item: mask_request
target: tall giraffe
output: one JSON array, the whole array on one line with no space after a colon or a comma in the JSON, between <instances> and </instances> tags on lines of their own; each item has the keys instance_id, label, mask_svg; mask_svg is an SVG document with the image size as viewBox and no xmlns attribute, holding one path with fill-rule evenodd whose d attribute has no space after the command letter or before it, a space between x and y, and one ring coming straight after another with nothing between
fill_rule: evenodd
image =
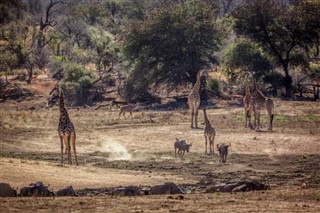
<instances>
[{"instance_id":1,"label":"tall giraffe","mask_svg":"<svg viewBox=\"0 0 320 213\"><path fill-rule=\"evenodd\" d=\"M269 98L267 98L258 90L256 80L253 76L253 83L252 102L254 114L254 123L256 130L260 130L260 113L261 109L266 108L267 111L269 116L269 126L268 130L272 130L273 127L272 124L274 116L274 105L273 101Z\"/></svg>"},{"instance_id":2,"label":"tall giraffe","mask_svg":"<svg viewBox=\"0 0 320 213\"><path fill-rule=\"evenodd\" d=\"M245 95L243 99L244 108L245 110L245 128L247 128L248 127L252 129L253 127L251 123L251 119L252 109L253 108L252 103L252 97L249 86L248 81L248 74L246 74L245 77Z\"/></svg>"},{"instance_id":3,"label":"tall giraffe","mask_svg":"<svg viewBox=\"0 0 320 213\"><path fill-rule=\"evenodd\" d=\"M203 109L204 114L205 126L204 130L205 144L205 154L207 154L207 144L209 140L209 153L210 155L214 153L214 139L216 134L215 130L212 126L208 118L206 111L206 109Z\"/></svg>"},{"instance_id":4,"label":"tall giraffe","mask_svg":"<svg viewBox=\"0 0 320 213\"><path fill-rule=\"evenodd\" d=\"M58 132L61 144L61 165L63 165L63 155L64 145L65 147L65 151L68 156L68 160L69 164L72 164L71 153L71 143L73 149L76 165L78 165L77 157L76 152L76 147L75 142L76 138L76 134L74 126L70 119L64 103L64 97L62 89L57 85L55 89L50 93L51 96L49 97L48 102L46 107L49 107L59 100L59 106L60 114L58 128Z\"/></svg>"},{"instance_id":5,"label":"tall giraffe","mask_svg":"<svg viewBox=\"0 0 320 213\"><path fill-rule=\"evenodd\" d=\"M197 72L196 82L193 87L193 88L188 96L188 104L191 114L191 128L194 128L193 123L194 120L195 122L195 128L198 128L197 122L198 120L198 112L200 105L200 95L201 77L205 75L206 72L204 70Z\"/></svg>"}]
</instances>

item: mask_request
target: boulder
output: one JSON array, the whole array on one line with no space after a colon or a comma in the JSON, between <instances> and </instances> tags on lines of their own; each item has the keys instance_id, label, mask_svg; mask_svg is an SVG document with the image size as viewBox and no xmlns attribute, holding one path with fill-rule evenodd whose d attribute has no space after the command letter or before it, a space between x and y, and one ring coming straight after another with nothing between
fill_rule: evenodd
<instances>
[{"instance_id":1,"label":"boulder","mask_svg":"<svg viewBox=\"0 0 320 213\"><path fill-rule=\"evenodd\" d=\"M168 194L182 194L182 192L178 186L174 183L170 182L168 182L161 185L156 185L150 188L149 193L151 195Z\"/></svg>"},{"instance_id":2,"label":"boulder","mask_svg":"<svg viewBox=\"0 0 320 213\"><path fill-rule=\"evenodd\" d=\"M77 196L76 193L71 185L69 186L68 186L65 188L58 190L56 194L58 196Z\"/></svg>"}]
</instances>

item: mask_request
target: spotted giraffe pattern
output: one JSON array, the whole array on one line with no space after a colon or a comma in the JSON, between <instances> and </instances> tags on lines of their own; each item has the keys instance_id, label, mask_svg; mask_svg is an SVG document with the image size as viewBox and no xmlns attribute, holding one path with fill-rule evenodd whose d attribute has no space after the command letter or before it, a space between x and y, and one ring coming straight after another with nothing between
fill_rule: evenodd
<instances>
[{"instance_id":1,"label":"spotted giraffe pattern","mask_svg":"<svg viewBox=\"0 0 320 213\"><path fill-rule=\"evenodd\" d=\"M65 146L65 152L68 156L68 160L69 164L72 164L71 153L71 144L73 149L76 165L78 165L76 150L75 142L76 138L76 134L74 126L70 119L67 111L65 107L64 99L64 95L63 92L59 86L58 82L57 84L50 93L49 96L47 104L45 108L47 108L51 107L58 102L59 102L59 106L60 114L58 128L58 134L60 139L61 145L61 165L63 165L63 151Z\"/></svg>"},{"instance_id":2,"label":"spotted giraffe pattern","mask_svg":"<svg viewBox=\"0 0 320 213\"><path fill-rule=\"evenodd\" d=\"M191 128L194 128L193 123L194 121L195 125L195 128L198 128L197 122L198 120L198 112L200 105L200 91L201 81L200 83L201 77L205 75L205 71L200 71L197 73L196 82L193 88L188 96L188 105L190 110L191 116Z\"/></svg>"},{"instance_id":3,"label":"spotted giraffe pattern","mask_svg":"<svg viewBox=\"0 0 320 213\"><path fill-rule=\"evenodd\" d=\"M254 125L256 130L260 130L260 115L261 109L266 109L268 113L269 117L269 125L268 130L272 131L273 126L274 110L274 105L273 101L269 98L267 98L258 90L256 81L254 77L253 78L253 83L252 102L254 114Z\"/></svg>"},{"instance_id":4,"label":"spotted giraffe pattern","mask_svg":"<svg viewBox=\"0 0 320 213\"><path fill-rule=\"evenodd\" d=\"M209 141L209 153L210 155L214 154L214 141L216 133L215 128L213 128L208 118L206 111L206 109L203 109L204 114L205 126L204 130L205 144L205 154L207 154L207 145Z\"/></svg>"}]
</instances>

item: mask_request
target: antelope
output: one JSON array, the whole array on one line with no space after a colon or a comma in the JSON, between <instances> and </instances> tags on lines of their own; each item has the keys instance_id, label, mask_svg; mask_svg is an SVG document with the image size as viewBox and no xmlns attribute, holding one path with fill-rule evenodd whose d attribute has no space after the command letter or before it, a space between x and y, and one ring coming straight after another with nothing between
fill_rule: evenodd
<instances>
[{"instance_id":1,"label":"antelope","mask_svg":"<svg viewBox=\"0 0 320 213\"><path fill-rule=\"evenodd\" d=\"M140 105L141 104L137 103L133 105L131 104L123 106L120 108L119 119L122 113L126 120L128 118L125 116L125 112L129 112L132 119L132 112L137 109Z\"/></svg>"}]
</instances>

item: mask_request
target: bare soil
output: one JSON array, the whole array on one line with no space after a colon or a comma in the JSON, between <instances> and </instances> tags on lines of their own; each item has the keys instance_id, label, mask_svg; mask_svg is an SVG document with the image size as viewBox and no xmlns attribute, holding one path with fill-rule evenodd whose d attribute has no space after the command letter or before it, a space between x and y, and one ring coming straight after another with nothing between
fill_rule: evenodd
<instances>
[{"instance_id":1,"label":"bare soil","mask_svg":"<svg viewBox=\"0 0 320 213\"><path fill-rule=\"evenodd\" d=\"M306 102L275 100L276 113L273 132L267 131L267 117L263 116L263 130L259 132L244 128L243 109L239 100L225 101L215 101L213 108L206 110L217 133L215 143L231 143L227 164L220 163L215 149L215 155L205 155L203 129L191 129L187 108L152 110L147 106L143 106L133 114L133 119L118 118L118 108L101 108L97 110L93 107L76 109L68 108L70 117L76 128L77 136L77 149L79 166L65 164L60 167L60 143L57 132L59 113L58 107L44 110L46 94L51 90L47 90L42 94L25 101L9 100L0 104L0 138L1 142L0 159L0 182L5 182L18 189L33 182L41 181L54 191L72 185L79 197L56 197L44 198L34 197L0 198L0 212L45 212L49 211L62 212L66 211L79 212L248 212L320 212L320 106L318 102ZM181 195L151 195L131 197L116 197L109 194L109 188L124 186L150 186L164 183L165 182L175 182L185 193ZM216 184L237 182L244 180L254 180L271 185L271 190L240 193L204 193L205 189ZM181 159L174 157L173 144L176 138L183 139L192 144L191 150ZM199 127L204 128L203 113L199 112ZM300 189L302 183L307 183L307 189ZM41 90L33 84L34 90Z\"/></svg>"}]
</instances>

